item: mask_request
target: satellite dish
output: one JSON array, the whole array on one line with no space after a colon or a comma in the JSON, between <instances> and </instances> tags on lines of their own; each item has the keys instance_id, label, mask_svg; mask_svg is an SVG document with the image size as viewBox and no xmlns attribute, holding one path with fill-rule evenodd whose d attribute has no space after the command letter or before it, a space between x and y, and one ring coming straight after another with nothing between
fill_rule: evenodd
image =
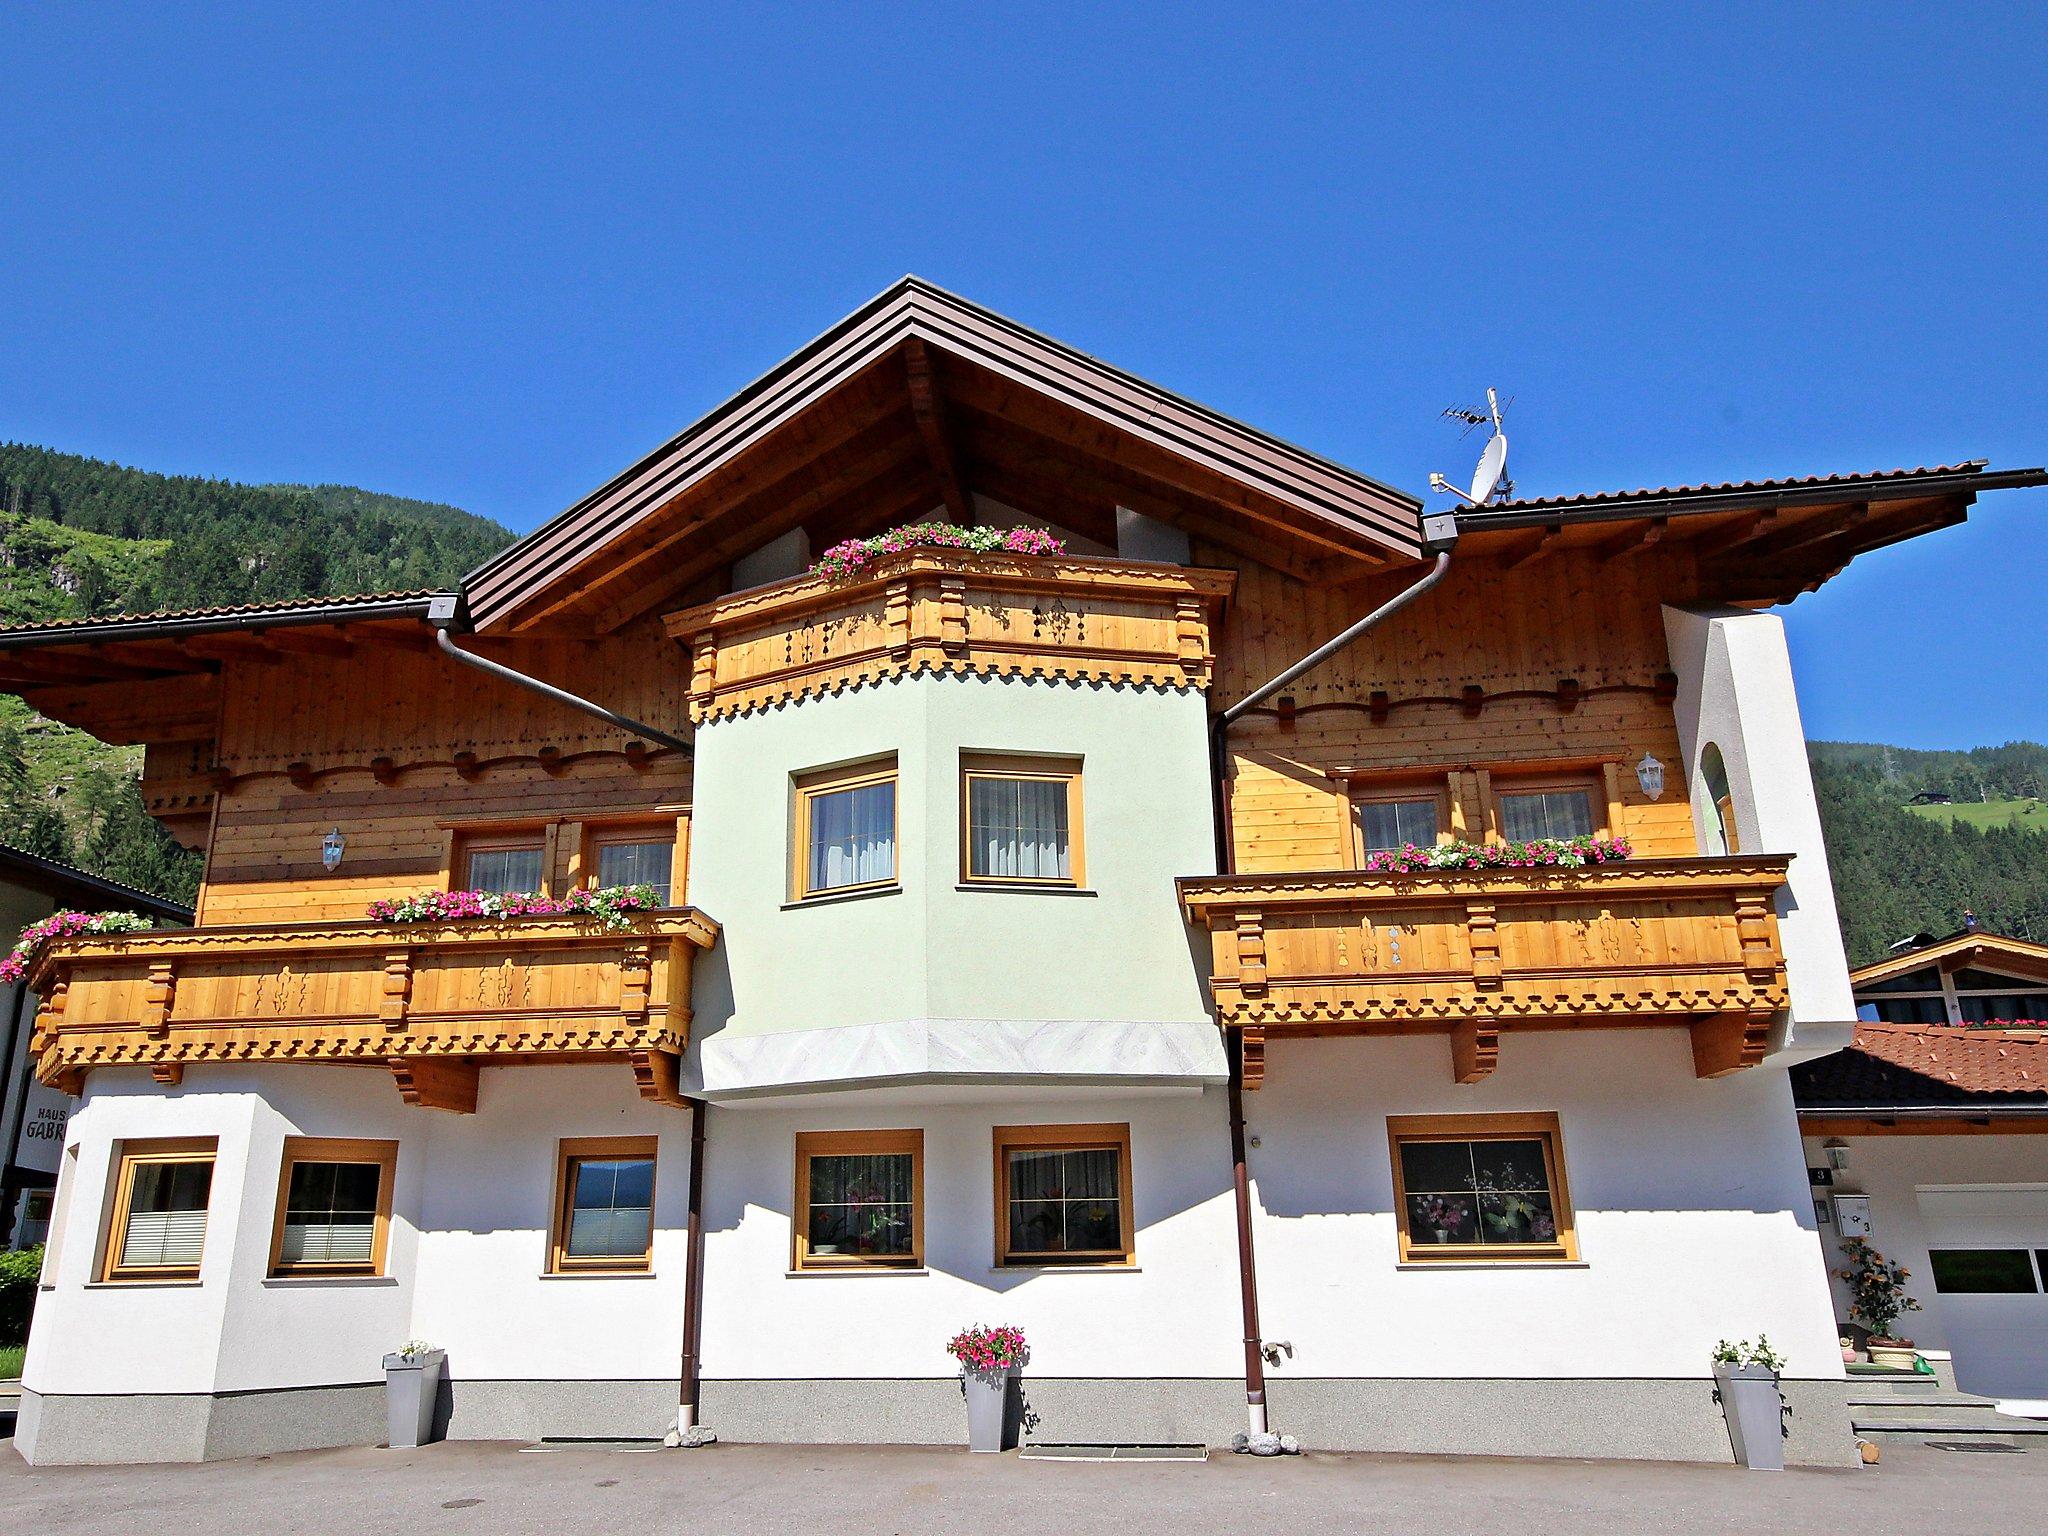
<instances>
[{"instance_id":1,"label":"satellite dish","mask_svg":"<svg viewBox=\"0 0 2048 1536\"><path fill-rule=\"evenodd\" d=\"M1505 435L1497 430L1484 447L1474 474L1468 499L1475 505L1486 505L1498 485L1505 468L1508 444Z\"/></svg>"},{"instance_id":2,"label":"satellite dish","mask_svg":"<svg viewBox=\"0 0 2048 1536\"><path fill-rule=\"evenodd\" d=\"M1456 488L1442 474L1431 474L1430 485L1433 490L1458 496L1474 507L1484 507L1502 484L1506 463L1508 445L1502 420L1502 409L1496 389L1489 388L1487 392L1488 410L1485 414L1455 406L1443 413L1447 417L1466 422L1469 428L1491 420L1493 435L1485 445L1474 473L1469 494Z\"/></svg>"}]
</instances>

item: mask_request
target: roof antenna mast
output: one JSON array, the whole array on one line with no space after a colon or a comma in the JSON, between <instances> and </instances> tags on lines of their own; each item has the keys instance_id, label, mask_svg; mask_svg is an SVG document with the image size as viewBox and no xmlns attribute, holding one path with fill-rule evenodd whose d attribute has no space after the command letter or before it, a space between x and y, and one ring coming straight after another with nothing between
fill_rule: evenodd
<instances>
[{"instance_id":1,"label":"roof antenna mast","mask_svg":"<svg viewBox=\"0 0 2048 1536\"><path fill-rule=\"evenodd\" d=\"M1454 486L1440 473L1431 473L1430 486L1434 491L1456 495L1473 507L1483 507L1498 496L1502 500L1513 499L1514 485L1504 477L1508 445L1503 423L1504 407L1494 387L1487 388L1487 411L1453 406L1442 411L1443 418L1464 422L1467 435L1475 427L1491 423L1494 432L1485 444L1473 476L1469 493Z\"/></svg>"}]
</instances>

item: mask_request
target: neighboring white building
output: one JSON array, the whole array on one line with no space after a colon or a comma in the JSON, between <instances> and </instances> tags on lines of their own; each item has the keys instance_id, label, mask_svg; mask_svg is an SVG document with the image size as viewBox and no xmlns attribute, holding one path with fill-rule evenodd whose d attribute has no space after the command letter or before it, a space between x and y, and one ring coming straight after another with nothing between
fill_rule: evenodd
<instances>
[{"instance_id":1,"label":"neighboring white building","mask_svg":"<svg viewBox=\"0 0 2048 1536\"><path fill-rule=\"evenodd\" d=\"M1787 1068L1844 1040L1854 1019L1780 621L1757 610L2017 479L1968 468L1510 503L1425 519L1419 501L1226 419L909 279L446 594L399 594L0 631L0 682L80 728L149 746L146 784L208 856L191 933L67 941L43 956L35 1060L44 1081L75 1091L16 1446L33 1463L217 1457L379 1441L382 1352L411 1337L446 1349L441 1427L462 1437L651 1437L697 1423L739 1440L958 1442L965 1427L949 1336L977 1321L1026 1329L1028 1433L1045 1442L1221 1442L1268 1424L1320 1448L1728 1459L1710 1365L1716 1340L1765 1336L1783 1353L1795 1461L1853 1460L1834 1318ZM482 914L467 892L567 894L648 882L658 911ZM973 528L848 561L842 542L933 517Z\"/></svg>"}]
</instances>

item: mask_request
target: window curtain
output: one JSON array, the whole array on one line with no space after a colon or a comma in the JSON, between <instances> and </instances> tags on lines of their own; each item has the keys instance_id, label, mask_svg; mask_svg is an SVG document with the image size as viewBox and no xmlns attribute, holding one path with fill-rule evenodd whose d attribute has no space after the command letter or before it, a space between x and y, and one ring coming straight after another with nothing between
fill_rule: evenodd
<instances>
[{"instance_id":1,"label":"window curtain","mask_svg":"<svg viewBox=\"0 0 2048 1536\"><path fill-rule=\"evenodd\" d=\"M373 1258L376 1213L381 1172L377 1164L295 1163L287 1199L286 1223L280 1245L279 1261L286 1264L368 1264Z\"/></svg>"},{"instance_id":2,"label":"window curtain","mask_svg":"<svg viewBox=\"0 0 2048 1536\"><path fill-rule=\"evenodd\" d=\"M1503 833L1508 840L1517 842L1539 839L1566 839L1593 836L1594 826L1590 797L1584 790L1564 790L1502 795L1500 802Z\"/></svg>"},{"instance_id":3,"label":"window curtain","mask_svg":"<svg viewBox=\"0 0 2048 1536\"><path fill-rule=\"evenodd\" d=\"M885 782L818 794L811 798L810 890L825 890L892 880L895 874L895 783Z\"/></svg>"},{"instance_id":4,"label":"window curtain","mask_svg":"<svg viewBox=\"0 0 2048 1536\"><path fill-rule=\"evenodd\" d=\"M972 873L983 877L1046 880L1071 879L1067 784L1064 780L994 778L977 776L969 780L969 809Z\"/></svg>"},{"instance_id":5,"label":"window curtain","mask_svg":"<svg viewBox=\"0 0 2048 1536\"><path fill-rule=\"evenodd\" d=\"M1410 844L1425 848L1435 845L1439 830L1437 801L1428 800L1363 802L1358 806L1365 849L1369 852L1397 851Z\"/></svg>"},{"instance_id":6,"label":"window curtain","mask_svg":"<svg viewBox=\"0 0 2048 1536\"><path fill-rule=\"evenodd\" d=\"M651 1230L654 1165L649 1159L579 1160L574 1164L574 1186L565 1253L574 1258L638 1258L647 1251Z\"/></svg>"},{"instance_id":7,"label":"window curtain","mask_svg":"<svg viewBox=\"0 0 2048 1536\"><path fill-rule=\"evenodd\" d=\"M642 884L654 886L663 904L668 904L673 858L673 845L666 842L618 843L601 845L598 854L598 884L606 888Z\"/></svg>"},{"instance_id":8,"label":"window curtain","mask_svg":"<svg viewBox=\"0 0 2048 1536\"><path fill-rule=\"evenodd\" d=\"M508 894L538 892L542 883L542 851L536 847L515 849L482 849L469 854L468 876L470 889Z\"/></svg>"},{"instance_id":9,"label":"window curtain","mask_svg":"<svg viewBox=\"0 0 2048 1536\"><path fill-rule=\"evenodd\" d=\"M197 1267L201 1257L213 1165L209 1162L139 1164L134 1171L129 1210L123 1233L120 1263L124 1266L167 1267Z\"/></svg>"}]
</instances>

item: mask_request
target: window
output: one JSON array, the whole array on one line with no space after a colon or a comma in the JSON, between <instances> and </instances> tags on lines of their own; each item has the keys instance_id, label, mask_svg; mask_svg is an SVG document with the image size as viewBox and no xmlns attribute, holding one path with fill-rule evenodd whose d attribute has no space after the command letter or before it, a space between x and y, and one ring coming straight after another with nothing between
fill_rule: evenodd
<instances>
[{"instance_id":1,"label":"window","mask_svg":"<svg viewBox=\"0 0 2048 1536\"><path fill-rule=\"evenodd\" d=\"M1354 829L1358 855L1400 850L1408 846L1429 847L1435 845L1444 826L1441 795L1410 792L1397 796L1353 797Z\"/></svg>"},{"instance_id":2,"label":"window","mask_svg":"<svg viewBox=\"0 0 2048 1536\"><path fill-rule=\"evenodd\" d=\"M1130 1146L1127 1124L995 1128L994 1136L996 1167L997 1260L998 1264L1127 1263L1133 1261L1133 1223L1129 1200Z\"/></svg>"},{"instance_id":3,"label":"window","mask_svg":"<svg viewBox=\"0 0 2048 1536\"><path fill-rule=\"evenodd\" d=\"M538 832L509 835L475 835L464 839L462 875L457 887L461 889L507 893L540 893L546 889L544 837Z\"/></svg>"},{"instance_id":4,"label":"window","mask_svg":"<svg viewBox=\"0 0 2048 1536\"><path fill-rule=\"evenodd\" d=\"M1733 798L1723 756L1717 745L1710 743L1703 749L1700 760L1700 773L1707 800L1704 831L1707 854L1722 856L1740 853L1740 843L1735 816Z\"/></svg>"},{"instance_id":5,"label":"window","mask_svg":"<svg viewBox=\"0 0 2048 1536\"><path fill-rule=\"evenodd\" d=\"M1505 840L1517 842L1539 839L1567 839L1593 836L1599 829L1591 788L1571 786L1544 786L1503 791L1498 794L1499 833Z\"/></svg>"},{"instance_id":6,"label":"window","mask_svg":"<svg viewBox=\"0 0 2048 1536\"><path fill-rule=\"evenodd\" d=\"M796 1139L794 1269L823 1270L886 1267L921 1268L923 1261L922 1196L923 1134L921 1130L799 1133Z\"/></svg>"},{"instance_id":7,"label":"window","mask_svg":"<svg viewBox=\"0 0 2048 1536\"><path fill-rule=\"evenodd\" d=\"M1023 758L963 757L964 876L967 880L1073 885L1081 881L1080 836L1081 777L1078 763Z\"/></svg>"},{"instance_id":8,"label":"window","mask_svg":"<svg viewBox=\"0 0 2048 1536\"><path fill-rule=\"evenodd\" d=\"M209 1197L217 1143L211 1138L203 1141L127 1143L122 1148L107 1240L103 1280L197 1280L203 1250Z\"/></svg>"},{"instance_id":9,"label":"window","mask_svg":"<svg viewBox=\"0 0 2048 1536\"><path fill-rule=\"evenodd\" d=\"M667 826L603 827L593 829L589 836L585 864L598 888L645 884L655 887L662 905L672 905L672 885L676 840L673 822Z\"/></svg>"},{"instance_id":10,"label":"window","mask_svg":"<svg viewBox=\"0 0 2048 1536\"><path fill-rule=\"evenodd\" d=\"M1576 1259L1576 1243L1566 1188L1557 1117L1546 1113L1490 1116L1418 1116L1388 1117L1401 1259L1405 1262L1484 1259Z\"/></svg>"},{"instance_id":11,"label":"window","mask_svg":"<svg viewBox=\"0 0 2048 1536\"><path fill-rule=\"evenodd\" d=\"M2032 1257L2026 1249L1936 1250L1928 1253L1936 1291L1945 1294L2030 1294L2039 1290Z\"/></svg>"},{"instance_id":12,"label":"window","mask_svg":"<svg viewBox=\"0 0 2048 1536\"><path fill-rule=\"evenodd\" d=\"M614 1272L650 1269L657 1140L653 1138L586 1138L561 1141L556 1212L550 1247L550 1273Z\"/></svg>"},{"instance_id":13,"label":"window","mask_svg":"<svg viewBox=\"0 0 2048 1536\"><path fill-rule=\"evenodd\" d=\"M807 776L797 782L796 832L793 887L796 898L893 884L898 876L896 855L897 777L893 758L885 764Z\"/></svg>"},{"instance_id":14,"label":"window","mask_svg":"<svg viewBox=\"0 0 2048 1536\"><path fill-rule=\"evenodd\" d=\"M270 1275L375 1275L383 1273L397 1148L396 1142L292 1138L286 1139L270 1266Z\"/></svg>"}]
</instances>

